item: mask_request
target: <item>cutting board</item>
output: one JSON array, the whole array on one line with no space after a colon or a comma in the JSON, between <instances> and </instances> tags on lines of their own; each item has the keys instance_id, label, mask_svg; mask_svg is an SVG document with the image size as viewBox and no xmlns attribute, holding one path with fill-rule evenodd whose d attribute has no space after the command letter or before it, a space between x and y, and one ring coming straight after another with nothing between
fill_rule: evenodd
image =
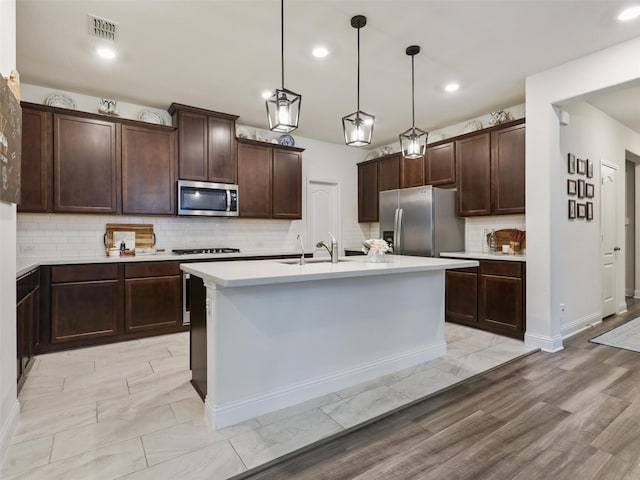
<instances>
[{"instance_id":1,"label":"cutting board","mask_svg":"<svg viewBox=\"0 0 640 480\"><path fill-rule=\"evenodd\" d=\"M113 232L117 231L124 232L135 232L135 248L152 248L155 244L154 224L106 224L106 231L104 241L107 252L113 245ZM134 246L127 245L127 248L133 250Z\"/></svg>"}]
</instances>

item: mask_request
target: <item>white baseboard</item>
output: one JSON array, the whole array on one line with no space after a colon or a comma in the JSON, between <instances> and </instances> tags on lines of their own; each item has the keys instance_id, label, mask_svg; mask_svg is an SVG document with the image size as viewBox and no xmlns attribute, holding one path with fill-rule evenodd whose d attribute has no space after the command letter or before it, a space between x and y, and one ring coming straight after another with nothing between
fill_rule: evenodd
<instances>
[{"instance_id":1,"label":"white baseboard","mask_svg":"<svg viewBox=\"0 0 640 480\"><path fill-rule=\"evenodd\" d=\"M627 312L627 307L626 302L622 302L624 303L618 305L616 312L616 314L622 314Z\"/></svg>"},{"instance_id":2,"label":"white baseboard","mask_svg":"<svg viewBox=\"0 0 640 480\"><path fill-rule=\"evenodd\" d=\"M633 298L640 298L640 290L634 290L633 293Z\"/></svg>"},{"instance_id":3,"label":"white baseboard","mask_svg":"<svg viewBox=\"0 0 640 480\"><path fill-rule=\"evenodd\" d=\"M630 297L634 296L636 292L638 292L637 290L631 289L625 289L625 297Z\"/></svg>"},{"instance_id":4,"label":"white baseboard","mask_svg":"<svg viewBox=\"0 0 640 480\"><path fill-rule=\"evenodd\" d=\"M405 352L339 372L301 382L264 394L220 405L212 404L208 395L205 401L205 410L211 426L216 430L268 413L371 380L446 355L446 342L413 351Z\"/></svg>"},{"instance_id":5,"label":"white baseboard","mask_svg":"<svg viewBox=\"0 0 640 480\"><path fill-rule=\"evenodd\" d=\"M602 320L600 312L596 312L576 320L567 324L562 325L561 330L561 334L563 339L570 337L594 325L598 324L602 322Z\"/></svg>"},{"instance_id":6,"label":"white baseboard","mask_svg":"<svg viewBox=\"0 0 640 480\"><path fill-rule=\"evenodd\" d=\"M8 417L1 428L0 435L0 460L2 460L11 442L13 436L17 427L20 416L20 405L17 399L14 399L14 403L11 409Z\"/></svg>"},{"instance_id":7,"label":"white baseboard","mask_svg":"<svg viewBox=\"0 0 640 480\"><path fill-rule=\"evenodd\" d=\"M547 352L555 352L559 351L563 349L563 340L561 335L551 337L535 334L529 332L525 332L524 342L527 346L540 349Z\"/></svg>"}]
</instances>

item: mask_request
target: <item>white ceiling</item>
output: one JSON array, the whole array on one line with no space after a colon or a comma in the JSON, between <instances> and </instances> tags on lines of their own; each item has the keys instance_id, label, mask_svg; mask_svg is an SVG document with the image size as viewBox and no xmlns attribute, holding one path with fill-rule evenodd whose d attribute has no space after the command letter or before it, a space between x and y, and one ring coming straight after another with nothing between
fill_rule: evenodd
<instances>
[{"instance_id":1,"label":"white ceiling","mask_svg":"<svg viewBox=\"0 0 640 480\"><path fill-rule=\"evenodd\" d=\"M411 126L410 58L403 53L408 45L419 44L423 50L416 58L416 125L430 131L524 101L525 77L640 35L640 21L621 25L614 18L628 1L556 0L351 0L286 0L285 5L285 87L302 94L301 122L295 134L341 144L341 117L356 110L356 30L349 25L354 14L366 15L369 23L361 31L361 109L376 116L374 147L397 140L397 134ZM17 0L17 64L23 82L166 109L172 101L239 115L242 124L266 128L266 112L260 92L280 86L280 1L270 0ZM88 35L87 14L94 14L119 23L118 58L110 63L93 54L98 40ZM321 43L332 53L321 61L310 56L311 49ZM462 88L452 95L443 91L444 83L457 80ZM628 99L599 105L615 117L615 103L628 107Z\"/></svg>"}]
</instances>

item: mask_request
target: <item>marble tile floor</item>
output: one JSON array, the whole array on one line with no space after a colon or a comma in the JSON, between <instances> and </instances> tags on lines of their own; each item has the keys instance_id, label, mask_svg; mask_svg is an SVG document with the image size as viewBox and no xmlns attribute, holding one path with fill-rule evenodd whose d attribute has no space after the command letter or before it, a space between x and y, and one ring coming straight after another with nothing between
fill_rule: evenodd
<instances>
[{"instance_id":1,"label":"marble tile floor","mask_svg":"<svg viewBox=\"0 0 640 480\"><path fill-rule=\"evenodd\" d=\"M20 394L21 420L0 468L0 479L90 479L173 480L226 479L423 397L531 352L522 342L453 324L446 324L448 354L444 357L349 388L215 432L206 423L203 404L189 383L188 333L183 333L38 356Z\"/></svg>"}]
</instances>

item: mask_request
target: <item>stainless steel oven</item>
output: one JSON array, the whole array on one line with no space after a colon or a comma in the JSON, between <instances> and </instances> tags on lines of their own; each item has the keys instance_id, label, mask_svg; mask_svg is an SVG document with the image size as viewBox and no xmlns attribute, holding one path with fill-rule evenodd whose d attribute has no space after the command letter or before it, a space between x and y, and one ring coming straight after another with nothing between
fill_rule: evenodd
<instances>
[{"instance_id":1,"label":"stainless steel oven","mask_svg":"<svg viewBox=\"0 0 640 480\"><path fill-rule=\"evenodd\" d=\"M238 216L238 186L234 184L229 184L205 182L178 180L177 185L178 211L178 215L207 216Z\"/></svg>"}]
</instances>

